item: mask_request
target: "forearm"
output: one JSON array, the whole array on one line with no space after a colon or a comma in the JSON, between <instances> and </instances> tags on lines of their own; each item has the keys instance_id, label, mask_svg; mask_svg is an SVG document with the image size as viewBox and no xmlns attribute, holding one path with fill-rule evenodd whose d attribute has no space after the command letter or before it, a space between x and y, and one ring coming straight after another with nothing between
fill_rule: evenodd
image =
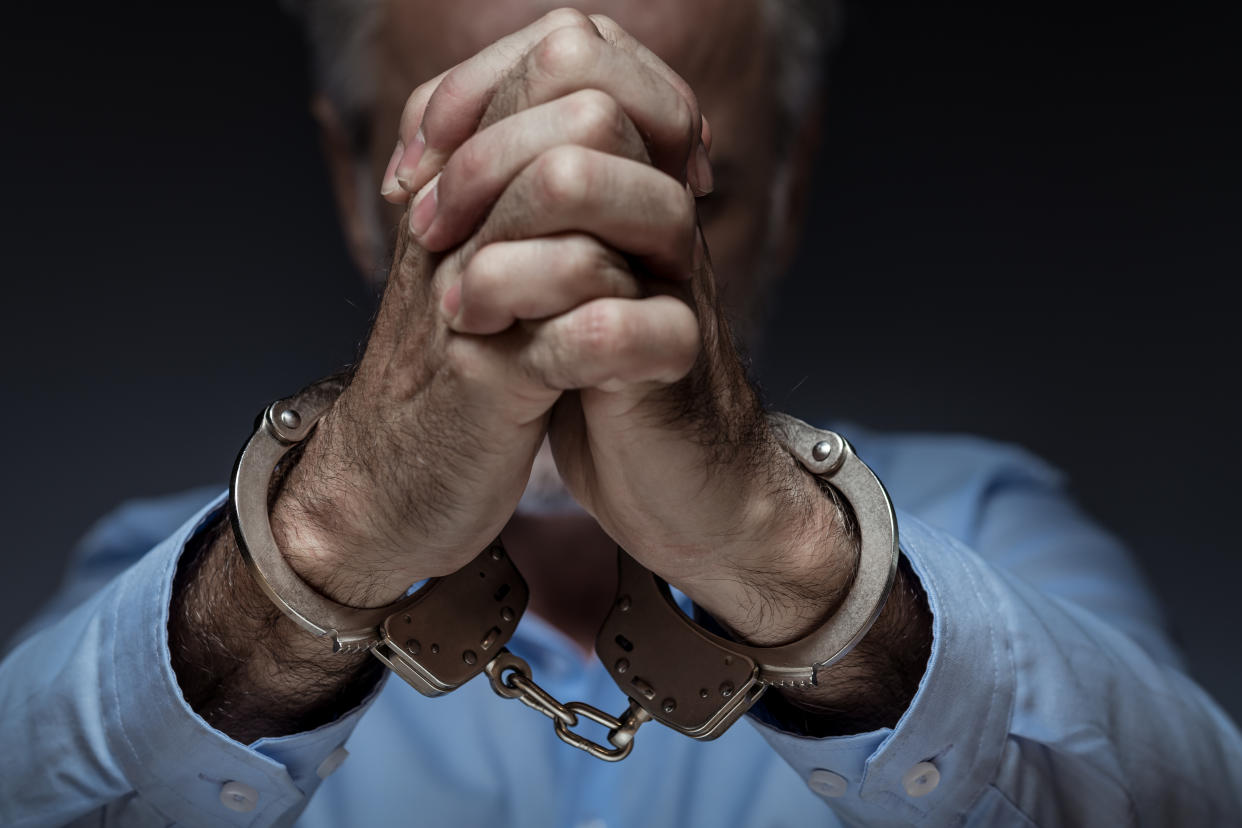
<instances>
[{"instance_id":1,"label":"forearm","mask_svg":"<svg viewBox=\"0 0 1242 828\"><path fill-rule=\"evenodd\" d=\"M74 609L56 611L37 624L0 666L0 743L24 746L0 759L0 824L64 825L86 816L100 824L108 818L137 823L218 824L228 812L220 799L223 780L235 780L257 790L260 805L253 825L289 824L319 785L318 767L351 734L367 704L353 705L343 696L337 705L304 705L296 697L277 704L278 711L308 712L316 718L287 716L282 727L272 726L271 693L260 681L241 682L241 672L228 676L240 664L266 665L225 639L210 647L170 638L169 632L187 620L205 635L233 601L247 603L243 569L234 570L234 594L213 602L174 601L173 589L181 563L184 587L192 558L206 566L213 530L224 522L222 498L199 493L190 507L175 499L148 504L121 516L86 541L96 547L85 556L121 560L120 572ZM225 714L252 723L251 734L223 724L236 739L212 726L186 700L188 681L174 673L172 654L195 655L200 670L220 670L207 684L217 685L216 706L232 709L208 712L207 718L221 724ZM330 724L281 740L278 750L246 743L261 736L330 720ZM253 642L277 642L279 628L255 631ZM225 664L220 653L234 655L235 664ZM218 667L203 666L211 652ZM247 688L254 699L238 698Z\"/></svg>"},{"instance_id":2,"label":"forearm","mask_svg":"<svg viewBox=\"0 0 1242 828\"><path fill-rule=\"evenodd\" d=\"M169 618L169 646L173 667L186 701L212 725L244 745L260 738L306 731L333 720L358 705L382 675L382 666L367 653L333 653L329 645L296 626L262 593L242 559L228 521L221 516L214 529L201 535L196 549L187 549L177 572Z\"/></svg>"}]
</instances>

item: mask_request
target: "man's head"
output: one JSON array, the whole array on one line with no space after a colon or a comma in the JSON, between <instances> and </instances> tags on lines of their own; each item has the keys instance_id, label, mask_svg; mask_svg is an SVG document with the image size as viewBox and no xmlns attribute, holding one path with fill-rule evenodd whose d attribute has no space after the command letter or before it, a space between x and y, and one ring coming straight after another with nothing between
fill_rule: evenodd
<instances>
[{"instance_id":1,"label":"man's head","mask_svg":"<svg viewBox=\"0 0 1242 828\"><path fill-rule=\"evenodd\" d=\"M582 10L609 15L662 58L691 84L712 127L716 193L701 202L702 220L717 272L735 316L753 322L763 286L782 270L794 243L803 201L806 174L813 153L823 51L835 29L835 4L821 0L681 0L672 4L655 0L599 0ZM429 0L290 0L304 23L311 51L316 92L315 113L324 129L324 142L350 250L362 271L382 280L397 215L377 196L378 184L391 153L402 105L414 87L561 3L542 0L433 2Z\"/></svg>"}]
</instances>

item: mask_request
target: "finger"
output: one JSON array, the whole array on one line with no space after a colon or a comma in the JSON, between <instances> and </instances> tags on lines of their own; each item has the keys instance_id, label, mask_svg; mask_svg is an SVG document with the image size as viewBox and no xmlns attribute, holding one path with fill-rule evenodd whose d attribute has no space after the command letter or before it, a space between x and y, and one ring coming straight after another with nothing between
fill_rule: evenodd
<instances>
[{"instance_id":1,"label":"finger","mask_svg":"<svg viewBox=\"0 0 1242 828\"><path fill-rule=\"evenodd\" d=\"M682 94L634 53L575 27L554 30L528 52L520 69L512 73L498 89L480 123L487 125L524 109L585 88L599 89L616 99L646 139L652 163L678 180L686 180L686 163L695 147L701 143L701 120L696 99Z\"/></svg>"},{"instance_id":2,"label":"finger","mask_svg":"<svg viewBox=\"0 0 1242 828\"><path fill-rule=\"evenodd\" d=\"M654 275L677 280L688 278L694 267L696 216L694 200L684 185L643 163L572 145L553 148L528 165L505 190L476 234L453 254L465 262L481 247L493 242L526 239L574 231L589 233L626 255L637 257ZM430 192L419 196L434 198L434 183Z\"/></svg>"},{"instance_id":3,"label":"finger","mask_svg":"<svg viewBox=\"0 0 1242 828\"><path fill-rule=\"evenodd\" d=\"M425 248L439 252L460 243L472 232L500 194L518 173L545 151L562 144L575 144L641 162L648 161L642 138L617 101L599 90L585 89L505 118L471 137L452 154L439 177L435 190L435 203L418 202L410 226Z\"/></svg>"},{"instance_id":4,"label":"finger","mask_svg":"<svg viewBox=\"0 0 1242 828\"><path fill-rule=\"evenodd\" d=\"M516 353L520 368L550 389L563 390L590 388L617 391L649 384L668 385L683 379L693 367L700 348L699 328L693 312L686 304L671 296L660 295L642 299L606 298L594 300L546 321L526 324L531 333L530 343Z\"/></svg>"},{"instance_id":5,"label":"finger","mask_svg":"<svg viewBox=\"0 0 1242 828\"><path fill-rule=\"evenodd\" d=\"M570 234L565 236L496 243L482 247L468 262L458 284L446 291L442 308L450 318L450 328L460 333L491 334L503 331L519 319L536 320L562 314L590 300L608 297L639 298L642 289L621 255L590 236Z\"/></svg>"},{"instance_id":6,"label":"finger","mask_svg":"<svg viewBox=\"0 0 1242 828\"><path fill-rule=\"evenodd\" d=\"M698 196L709 194L713 189L713 173L707 157L711 147L711 133L707 119L701 112L696 95L688 83L659 57L606 15L594 14L589 17L604 40L632 54L652 71L661 77L683 97L694 113L698 113L701 123L700 136L701 146L695 150L695 161L687 167L687 179Z\"/></svg>"},{"instance_id":7,"label":"finger","mask_svg":"<svg viewBox=\"0 0 1242 828\"><path fill-rule=\"evenodd\" d=\"M403 110L399 126L397 143L381 182L381 196L391 203L400 204L408 200L410 194L409 177L423 151L423 142L419 128L426 106L433 92L449 72L445 71L416 88L407 100Z\"/></svg>"},{"instance_id":8,"label":"finger","mask_svg":"<svg viewBox=\"0 0 1242 828\"><path fill-rule=\"evenodd\" d=\"M528 51L550 33L563 28L577 29L587 36L599 38L599 33L586 15L576 10L562 8L550 12L528 26L497 41L445 73L415 118L409 107L402 119L401 138L409 148L398 165L398 177L408 192L417 192L441 168L453 151L476 131L498 84L519 65Z\"/></svg>"}]
</instances>

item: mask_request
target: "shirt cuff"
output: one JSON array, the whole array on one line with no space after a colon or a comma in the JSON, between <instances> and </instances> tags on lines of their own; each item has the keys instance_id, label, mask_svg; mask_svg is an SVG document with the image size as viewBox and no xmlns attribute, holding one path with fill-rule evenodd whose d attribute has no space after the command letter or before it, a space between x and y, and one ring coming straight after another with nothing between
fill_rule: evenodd
<instances>
[{"instance_id":1,"label":"shirt cuff","mask_svg":"<svg viewBox=\"0 0 1242 828\"><path fill-rule=\"evenodd\" d=\"M288 820L302 809L321 781L345 754L338 752L383 685L381 680L362 705L337 720L307 733L262 739L247 747L206 723L185 701L169 659L168 621L173 581L179 559L189 541L223 515L227 496L221 495L121 576L110 589L99 614L114 630L109 646L101 650L100 687L102 710L118 761L141 800L177 823L259 826Z\"/></svg>"},{"instance_id":2,"label":"shirt cuff","mask_svg":"<svg viewBox=\"0 0 1242 828\"><path fill-rule=\"evenodd\" d=\"M843 737L817 739L783 730L771 723L750 718L765 739L788 761L812 789L846 817L859 823L926 820L935 825L960 819L995 778L1009 729L1016 684L1015 669L1000 609L1004 597L987 565L957 540L904 513L899 513L902 550L925 590L933 618L933 641L927 667L912 703L894 728Z\"/></svg>"}]
</instances>

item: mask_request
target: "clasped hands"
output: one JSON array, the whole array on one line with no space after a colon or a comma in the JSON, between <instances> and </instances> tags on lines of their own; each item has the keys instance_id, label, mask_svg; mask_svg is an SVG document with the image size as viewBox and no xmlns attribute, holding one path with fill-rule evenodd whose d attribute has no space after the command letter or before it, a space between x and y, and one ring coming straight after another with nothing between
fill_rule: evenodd
<instances>
[{"instance_id":1,"label":"clasped hands","mask_svg":"<svg viewBox=\"0 0 1242 828\"><path fill-rule=\"evenodd\" d=\"M485 547L513 514L545 435L569 491L621 547L748 640L759 645L782 643L812 630L847 591L855 564L837 507L774 439L730 337L696 212L695 198L712 190L711 133L690 87L656 56L607 18L560 9L416 88L405 106L398 143L381 187L387 201L408 204L383 300L352 382L308 442L272 514L277 538L299 574L331 598L362 607L394 601L414 581L455 571Z\"/></svg>"}]
</instances>

